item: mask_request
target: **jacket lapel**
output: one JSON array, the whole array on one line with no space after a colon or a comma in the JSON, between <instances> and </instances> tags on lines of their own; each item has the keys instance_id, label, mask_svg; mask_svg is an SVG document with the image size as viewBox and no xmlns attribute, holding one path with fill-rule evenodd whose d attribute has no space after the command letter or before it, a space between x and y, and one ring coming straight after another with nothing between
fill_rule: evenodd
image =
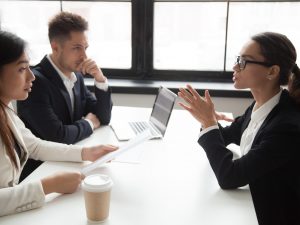
<instances>
[{"instance_id":1,"label":"jacket lapel","mask_svg":"<svg viewBox=\"0 0 300 225\"><path fill-rule=\"evenodd\" d=\"M250 108L247 112L246 117L245 115L245 119L242 125L241 132L242 135L243 133L248 126L251 119L252 110L254 106L255 102L250 106Z\"/></svg>"},{"instance_id":2,"label":"jacket lapel","mask_svg":"<svg viewBox=\"0 0 300 225\"><path fill-rule=\"evenodd\" d=\"M69 113L71 119L73 122L73 115L72 111L71 100L68 92L61 78L57 72L54 68L49 61L46 56L45 56L39 64L43 70L43 73L47 78L49 80L54 84L54 86L58 88L62 96L66 103Z\"/></svg>"},{"instance_id":3,"label":"jacket lapel","mask_svg":"<svg viewBox=\"0 0 300 225\"><path fill-rule=\"evenodd\" d=\"M79 79L77 75L78 74L75 74L77 78L77 80L74 84L73 90L74 96L74 111L73 118L75 118L75 120L79 118L76 114L77 113L81 112L80 106L81 108L80 97L80 90Z\"/></svg>"},{"instance_id":4,"label":"jacket lapel","mask_svg":"<svg viewBox=\"0 0 300 225\"><path fill-rule=\"evenodd\" d=\"M252 145L256 142L257 139L264 130L266 126L270 123L270 121L277 113L280 108L284 107L284 104L289 101L290 101L289 97L289 93L285 90L283 90L281 95L280 98L279 102L272 110L266 118L262 124L255 137Z\"/></svg>"}]
</instances>

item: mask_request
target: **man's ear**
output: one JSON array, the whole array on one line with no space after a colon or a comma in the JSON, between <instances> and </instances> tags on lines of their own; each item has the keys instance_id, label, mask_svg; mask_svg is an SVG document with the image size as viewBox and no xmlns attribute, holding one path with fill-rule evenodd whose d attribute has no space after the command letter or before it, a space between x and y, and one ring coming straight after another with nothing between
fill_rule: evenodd
<instances>
[{"instance_id":1,"label":"man's ear","mask_svg":"<svg viewBox=\"0 0 300 225\"><path fill-rule=\"evenodd\" d=\"M53 53L57 53L59 48L59 44L56 40L52 40L50 43L52 50Z\"/></svg>"}]
</instances>

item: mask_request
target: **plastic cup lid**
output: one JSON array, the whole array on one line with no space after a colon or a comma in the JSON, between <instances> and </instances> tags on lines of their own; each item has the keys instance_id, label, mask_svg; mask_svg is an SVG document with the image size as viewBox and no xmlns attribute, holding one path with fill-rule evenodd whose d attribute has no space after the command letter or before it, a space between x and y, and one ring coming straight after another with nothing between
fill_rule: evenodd
<instances>
[{"instance_id":1,"label":"plastic cup lid","mask_svg":"<svg viewBox=\"0 0 300 225\"><path fill-rule=\"evenodd\" d=\"M106 175L102 174L94 174L86 177L82 182L82 189L91 192L101 192L109 190L113 185L113 183L110 177Z\"/></svg>"}]
</instances>

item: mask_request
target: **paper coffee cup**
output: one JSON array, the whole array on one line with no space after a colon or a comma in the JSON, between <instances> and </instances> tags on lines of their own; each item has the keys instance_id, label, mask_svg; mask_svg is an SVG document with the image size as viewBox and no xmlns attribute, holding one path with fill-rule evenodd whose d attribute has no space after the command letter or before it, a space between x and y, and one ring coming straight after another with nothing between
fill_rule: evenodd
<instances>
[{"instance_id":1,"label":"paper coffee cup","mask_svg":"<svg viewBox=\"0 0 300 225\"><path fill-rule=\"evenodd\" d=\"M85 178L82 182L82 187L84 194L86 213L88 220L92 222L102 222L106 220L109 216L110 194L113 183L110 177L106 175L102 174L93 174L95 175L90 175Z\"/></svg>"}]
</instances>

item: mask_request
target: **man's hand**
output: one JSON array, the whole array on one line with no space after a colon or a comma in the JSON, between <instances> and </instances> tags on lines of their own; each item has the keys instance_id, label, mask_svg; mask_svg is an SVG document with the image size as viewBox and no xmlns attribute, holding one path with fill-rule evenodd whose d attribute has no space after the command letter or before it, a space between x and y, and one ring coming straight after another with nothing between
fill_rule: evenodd
<instances>
[{"instance_id":1,"label":"man's hand","mask_svg":"<svg viewBox=\"0 0 300 225\"><path fill-rule=\"evenodd\" d=\"M85 117L85 119L88 119L93 123L94 129L99 128L101 124L99 120L96 115L92 113L88 113Z\"/></svg>"},{"instance_id":2,"label":"man's hand","mask_svg":"<svg viewBox=\"0 0 300 225\"><path fill-rule=\"evenodd\" d=\"M90 59L85 59L81 64L80 66L82 74L86 75L87 74L93 76L96 81L101 83L105 82L106 78L103 74L101 69L99 68L94 60Z\"/></svg>"}]
</instances>

